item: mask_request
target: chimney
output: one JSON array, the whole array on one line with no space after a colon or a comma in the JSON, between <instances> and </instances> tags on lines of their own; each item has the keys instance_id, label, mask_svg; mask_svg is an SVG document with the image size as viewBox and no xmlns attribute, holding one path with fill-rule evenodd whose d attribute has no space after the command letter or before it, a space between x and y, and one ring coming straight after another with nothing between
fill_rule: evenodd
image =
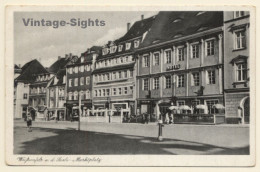
<instances>
[{"instance_id":1,"label":"chimney","mask_svg":"<svg viewBox=\"0 0 260 172\"><path fill-rule=\"evenodd\" d=\"M141 15L141 20L145 19L144 18L144 15Z\"/></svg>"},{"instance_id":2,"label":"chimney","mask_svg":"<svg viewBox=\"0 0 260 172\"><path fill-rule=\"evenodd\" d=\"M68 57L68 54L65 54L65 58L68 59L69 55Z\"/></svg>"},{"instance_id":3,"label":"chimney","mask_svg":"<svg viewBox=\"0 0 260 172\"><path fill-rule=\"evenodd\" d=\"M21 64L18 64L18 67L21 68Z\"/></svg>"},{"instance_id":4,"label":"chimney","mask_svg":"<svg viewBox=\"0 0 260 172\"><path fill-rule=\"evenodd\" d=\"M131 23L127 23L127 31L129 31L131 26Z\"/></svg>"},{"instance_id":5,"label":"chimney","mask_svg":"<svg viewBox=\"0 0 260 172\"><path fill-rule=\"evenodd\" d=\"M61 56L58 56L58 60L62 59L61 58Z\"/></svg>"},{"instance_id":6,"label":"chimney","mask_svg":"<svg viewBox=\"0 0 260 172\"><path fill-rule=\"evenodd\" d=\"M72 53L69 53L69 57L71 58L72 57Z\"/></svg>"},{"instance_id":7,"label":"chimney","mask_svg":"<svg viewBox=\"0 0 260 172\"><path fill-rule=\"evenodd\" d=\"M87 51L87 53L90 53L90 48L88 48Z\"/></svg>"}]
</instances>

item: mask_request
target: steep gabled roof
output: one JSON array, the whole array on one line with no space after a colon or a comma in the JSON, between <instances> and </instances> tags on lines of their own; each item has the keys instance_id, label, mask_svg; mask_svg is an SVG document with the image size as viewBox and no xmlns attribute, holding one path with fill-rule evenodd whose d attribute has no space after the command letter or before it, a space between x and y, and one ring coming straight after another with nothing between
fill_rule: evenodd
<instances>
[{"instance_id":1,"label":"steep gabled roof","mask_svg":"<svg viewBox=\"0 0 260 172\"><path fill-rule=\"evenodd\" d=\"M71 59L69 58L61 58L59 59L51 65L48 69L49 72L52 73L56 74L59 70L65 68L65 67L69 62Z\"/></svg>"},{"instance_id":2,"label":"steep gabled roof","mask_svg":"<svg viewBox=\"0 0 260 172\"><path fill-rule=\"evenodd\" d=\"M146 36L142 44L141 43L141 47L145 47L151 45L160 43L189 35L197 33L214 28L218 27L223 26L223 12L209 11L210 12L205 11L201 12L197 11L183 11L169 12L165 11L163 12L159 12L150 30Z\"/></svg>"},{"instance_id":3,"label":"steep gabled roof","mask_svg":"<svg viewBox=\"0 0 260 172\"><path fill-rule=\"evenodd\" d=\"M50 86L53 86L64 85L63 81L64 77L66 74L66 69L64 68L62 69L60 69L57 73L55 77L59 80L58 81L55 85L54 82L55 79L56 78L52 79Z\"/></svg>"},{"instance_id":4,"label":"steep gabled roof","mask_svg":"<svg viewBox=\"0 0 260 172\"><path fill-rule=\"evenodd\" d=\"M116 42L121 42L125 41L138 37L142 36L144 33L150 29L156 17L157 16L153 16L139 21L136 21L126 34L122 37L115 41Z\"/></svg>"},{"instance_id":5,"label":"steep gabled roof","mask_svg":"<svg viewBox=\"0 0 260 172\"><path fill-rule=\"evenodd\" d=\"M38 60L35 59L27 63L22 67L22 71L20 75L15 79L15 81L32 82L33 82L35 78L35 74L38 74L49 73L41 64Z\"/></svg>"}]
</instances>

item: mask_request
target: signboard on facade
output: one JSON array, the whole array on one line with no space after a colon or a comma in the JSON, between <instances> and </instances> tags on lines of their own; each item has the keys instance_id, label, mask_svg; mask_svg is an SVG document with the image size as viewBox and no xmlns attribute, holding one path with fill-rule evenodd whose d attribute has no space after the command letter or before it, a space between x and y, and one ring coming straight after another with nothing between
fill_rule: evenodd
<instances>
[{"instance_id":1,"label":"signboard on facade","mask_svg":"<svg viewBox=\"0 0 260 172\"><path fill-rule=\"evenodd\" d=\"M168 71L180 69L180 64L178 64L176 65L168 66L166 69L166 71Z\"/></svg>"}]
</instances>

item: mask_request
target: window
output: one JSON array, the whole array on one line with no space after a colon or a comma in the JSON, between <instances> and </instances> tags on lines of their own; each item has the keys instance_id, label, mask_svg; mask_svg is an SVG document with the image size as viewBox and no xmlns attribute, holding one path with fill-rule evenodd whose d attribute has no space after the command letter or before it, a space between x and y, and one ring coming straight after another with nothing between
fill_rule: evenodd
<instances>
[{"instance_id":1,"label":"window","mask_svg":"<svg viewBox=\"0 0 260 172\"><path fill-rule=\"evenodd\" d=\"M27 99L28 97L27 93L24 93L23 98L23 99Z\"/></svg>"},{"instance_id":2,"label":"window","mask_svg":"<svg viewBox=\"0 0 260 172\"><path fill-rule=\"evenodd\" d=\"M102 74L102 81L106 81L105 74Z\"/></svg>"},{"instance_id":3,"label":"window","mask_svg":"<svg viewBox=\"0 0 260 172\"><path fill-rule=\"evenodd\" d=\"M69 87L72 87L72 79L69 79Z\"/></svg>"},{"instance_id":4,"label":"window","mask_svg":"<svg viewBox=\"0 0 260 172\"><path fill-rule=\"evenodd\" d=\"M195 45L191 45L191 58L199 58L199 44L193 44Z\"/></svg>"},{"instance_id":5,"label":"window","mask_svg":"<svg viewBox=\"0 0 260 172\"><path fill-rule=\"evenodd\" d=\"M177 106L181 106L185 105L185 101L177 101Z\"/></svg>"},{"instance_id":6,"label":"window","mask_svg":"<svg viewBox=\"0 0 260 172\"><path fill-rule=\"evenodd\" d=\"M133 86L128 87L130 88L130 94L133 94Z\"/></svg>"},{"instance_id":7,"label":"window","mask_svg":"<svg viewBox=\"0 0 260 172\"><path fill-rule=\"evenodd\" d=\"M184 87L184 75L178 75L177 79L178 77L177 81L178 79L177 87Z\"/></svg>"},{"instance_id":8,"label":"window","mask_svg":"<svg viewBox=\"0 0 260 172\"><path fill-rule=\"evenodd\" d=\"M149 67L149 57L150 56L147 55L143 56L143 67Z\"/></svg>"},{"instance_id":9,"label":"window","mask_svg":"<svg viewBox=\"0 0 260 172\"><path fill-rule=\"evenodd\" d=\"M200 100L192 100L191 103L194 107L195 106L200 104Z\"/></svg>"},{"instance_id":10,"label":"window","mask_svg":"<svg viewBox=\"0 0 260 172\"><path fill-rule=\"evenodd\" d=\"M126 87L124 87L124 94L128 94L128 88Z\"/></svg>"},{"instance_id":11,"label":"window","mask_svg":"<svg viewBox=\"0 0 260 172\"><path fill-rule=\"evenodd\" d=\"M116 74L116 72L113 72L113 79L117 79Z\"/></svg>"},{"instance_id":12,"label":"window","mask_svg":"<svg viewBox=\"0 0 260 172\"><path fill-rule=\"evenodd\" d=\"M107 90L103 89L103 94L104 98L106 95L106 91Z\"/></svg>"},{"instance_id":13,"label":"window","mask_svg":"<svg viewBox=\"0 0 260 172\"><path fill-rule=\"evenodd\" d=\"M84 72L84 66L82 66L84 65L80 66L80 72Z\"/></svg>"},{"instance_id":14,"label":"window","mask_svg":"<svg viewBox=\"0 0 260 172\"><path fill-rule=\"evenodd\" d=\"M107 96L110 96L110 89L106 89Z\"/></svg>"},{"instance_id":15,"label":"window","mask_svg":"<svg viewBox=\"0 0 260 172\"><path fill-rule=\"evenodd\" d=\"M78 66L74 67L74 72L77 73L78 73L78 67L76 67Z\"/></svg>"},{"instance_id":16,"label":"window","mask_svg":"<svg viewBox=\"0 0 260 172\"><path fill-rule=\"evenodd\" d=\"M125 57L125 62L128 62L128 56Z\"/></svg>"},{"instance_id":17,"label":"window","mask_svg":"<svg viewBox=\"0 0 260 172\"><path fill-rule=\"evenodd\" d=\"M80 85L84 85L84 77L81 77L80 80Z\"/></svg>"},{"instance_id":18,"label":"window","mask_svg":"<svg viewBox=\"0 0 260 172\"><path fill-rule=\"evenodd\" d=\"M86 77L86 85L89 85L90 83L90 77Z\"/></svg>"},{"instance_id":19,"label":"window","mask_svg":"<svg viewBox=\"0 0 260 172\"><path fill-rule=\"evenodd\" d=\"M102 51L102 55L104 55L108 54L108 48L103 48Z\"/></svg>"},{"instance_id":20,"label":"window","mask_svg":"<svg viewBox=\"0 0 260 172\"><path fill-rule=\"evenodd\" d=\"M154 56L154 63L155 67L157 65L159 65L159 56L160 54L159 53L155 53Z\"/></svg>"},{"instance_id":21,"label":"window","mask_svg":"<svg viewBox=\"0 0 260 172\"><path fill-rule=\"evenodd\" d=\"M145 79L143 79L143 90L149 90L149 79L147 78Z\"/></svg>"},{"instance_id":22,"label":"window","mask_svg":"<svg viewBox=\"0 0 260 172\"><path fill-rule=\"evenodd\" d=\"M104 61L104 65L106 68L107 64L107 60Z\"/></svg>"},{"instance_id":23,"label":"window","mask_svg":"<svg viewBox=\"0 0 260 172\"><path fill-rule=\"evenodd\" d=\"M178 61L184 61L184 48L178 48L177 51L178 57Z\"/></svg>"},{"instance_id":24,"label":"window","mask_svg":"<svg viewBox=\"0 0 260 172\"><path fill-rule=\"evenodd\" d=\"M123 47L123 45L119 45L118 47L118 51L121 52Z\"/></svg>"},{"instance_id":25,"label":"window","mask_svg":"<svg viewBox=\"0 0 260 172\"><path fill-rule=\"evenodd\" d=\"M209 56L214 55L214 40L208 40L210 41L206 41L206 55Z\"/></svg>"},{"instance_id":26,"label":"window","mask_svg":"<svg viewBox=\"0 0 260 172\"><path fill-rule=\"evenodd\" d=\"M244 11L235 11L234 14L234 18L238 18L244 16L245 15Z\"/></svg>"},{"instance_id":27,"label":"window","mask_svg":"<svg viewBox=\"0 0 260 172\"><path fill-rule=\"evenodd\" d=\"M207 100L206 103L208 107L208 112L209 114L216 113L217 113L217 109L212 107L214 104L218 104L218 100Z\"/></svg>"},{"instance_id":28,"label":"window","mask_svg":"<svg viewBox=\"0 0 260 172\"><path fill-rule=\"evenodd\" d=\"M130 78L134 77L133 76L133 70L130 70Z\"/></svg>"},{"instance_id":29,"label":"window","mask_svg":"<svg viewBox=\"0 0 260 172\"><path fill-rule=\"evenodd\" d=\"M200 84L200 77L199 72L194 72L196 73L192 73L191 78L191 85L194 86L199 86Z\"/></svg>"},{"instance_id":30,"label":"window","mask_svg":"<svg viewBox=\"0 0 260 172\"><path fill-rule=\"evenodd\" d=\"M120 63L124 63L124 60L122 56L120 59Z\"/></svg>"},{"instance_id":31,"label":"window","mask_svg":"<svg viewBox=\"0 0 260 172\"><path fill-rule=\"evenodd\" d=\"M171 88L171 84L172 84L171 80L171 76L165 76L165 88Z\"/></svg>"},{"instance_id":32,"label":"window","mask_svg":"<svg viewBox=\"0 0 260 172\"><path fill-rule=\"evenodd\" d=\"M116 88L113 88L113 95L116 95L117 93L117 92Z\"/></svg>"},{"instance_id":33,"label":"window","mask_svg":"<svg viewBox=\"0 0 260 172\"><path fill-rule=\"evenodd\" d=\"M98 93L99 93L98 96L101 97L102 95L102 90L99 90Z\"/></svg>"},{"instance_id":34,"label":"window","mask_svg":"<svg viewBox=\"0 0 260 172\"><path fill-rule=\"evenodd\" d=\"M159 89L159 77L155 77L157 78L154 78L154 89L156 89L154 90Z\"/></svg>"},{"instance_id":35,"label":"window","mask_svg":"<svg viewBox=\"0 0 260 172\"><path fill-rule=\"evenodd\" d=\"M110 47L110 53L112 53L116 52L117 46L114 46Z\"/></svg>"},{"instance_id":36,"label":"window","mask_svg":"<svg viewBox=\"0 0 260 172\"><path fill-rule=\"evenodd\" d=\"M234 39L235 43L235 49L242 49L246 47L246 43L245 30L239 30L241 31L236 31L235 34L235 41Z\"/></svg>"},{"instance_id":37,"label":"window","mask_svg":"<svg viewBox=\"0 0 260 172\"><path fill-rule=\"evenodd\" d=\"M126 50L129 50L131 47L131 43L126 43Z\"/></svg>"},{"instance_id":38,"label":"window","mask_svg":"<svg viewBox=\"0 0 260 172\"><path fill-rule=\"evenodd\" d=\"M88 89L86 92L86 99L90 99L90 91Z\"/></svg>"},{"instance_id":39,"label":"window","mask_svg":"<svg viewBox=\"0 0 260 172\"><path fill-rule=\"evenodd\" d=\"M139 40L135 40L137 41L134 41L134 48L138 48L139 46Z\"/></svg>"},{"instance_id":40,"label":"window","mask_svg":"<svg viewBox=\"0 0 260 172\"><path fill-rule=\"evenodd\" d=\"M70 75L71 74L73 73L73 68L71 66L68 71Z\"/></svg>"},{"instance_id":41,"label":"window","mask_svg":"<svg viewBox=\"0 0 260 172\"><path fill-rule=\"evenodd\" d=\"M108 72L106 75L106 79L109 80L110 80L110 76Z\"/></svg>"},{"instance_id":42,"label":"window","mask_svg":"<svg viewBox=\"0 0 260 172\"><path fill-rule=\"evenodd\" d=\"M124 78L128 78L127 73L127 71L124 71Z\"/></svg>"},{"instance_id":43,"label":"window","mask_svg":"<svg viewBox=\"0 0 260 172\"><path fill-rule=\"evenodd\" d=\"M207 73L207 84L215 84L215 70L208 70Z\"/></svg>"},{"instance_id":44,"label":"window","mask_svg":"<svg viewBox=\"0 0 260 172\"><path fill-rule=\"evenodd\" d=\"M166 52L165 50L165 55L166 63L169 64L172 62L171 54L171 50L167 50Z\"/></svg>"},{"instance_id":45,"label":"window","mask_svg":"<svg viewBox=\"0 0 260 172\"><path fill-rule=\"evenodd\" d=\"M74 93L74 100L78 100L78 92L76 90Z\"/></svg>"},{"instance_id":46,"label":"window","mask_svg":"<svg viewBox=\"0 0 260 172\"><path fill-rule=\"evenodd\" d=\"M120 70L118 73L118 79L121 79L122 77L122 72Z\"/></svg>"},{"instance_id":47,"label":"window","mask_svg":"<svg viewBox=\"0 0 260 172\"><path fill-rule=\"evenodd\" d=\"M85 65L85 69L86 71L90 71L90 65Z\"/></svg>"},{"instance_id":48,"label":"window","mask_svg":"<svg viewBox=\"0 0 260 172\"><path fill-rule=\"evenodd\" d=\"M74 82L74 86L78 86L78 78L75 78Z\"/></svg>"},{"instance_id":49,"label":"window","mask_svg":"<svg viewBox=\"0 0 260 172\"><path fill-rule=\"evenodd\" d=\"M99 96L98 95L98 93L96 89L95 91L95 97Z\"/></svg>"},{"instance_id":50,"label":"window","mask_svg":"<svg viewBox=\"0 0 260 172\"><path fill-rule=\"evenodd\" d=\"M118 94L121 95L122 93L122 88L118 88Z\"/></svg>"},{"instance_id":51,"label":"window","mask_svg":"<svg viewBox=\"0 0 260 172\"><path fill-rule=\"evenodd\" d=\"M69 96L68 99L71 100L72 100L72 92L69 92Z\"/></svg>"},{"instance_id":52,"label":"window","mask_svg":"<svg viewBox=\"0 0 260 172\"><path fill-rule=\"evenodd\" d=\"M246 81L247 79L247 67L246 63L239 63L241 64L236 64L236 81L240 82L242 81Z\"/></svg>"}]
</instances>

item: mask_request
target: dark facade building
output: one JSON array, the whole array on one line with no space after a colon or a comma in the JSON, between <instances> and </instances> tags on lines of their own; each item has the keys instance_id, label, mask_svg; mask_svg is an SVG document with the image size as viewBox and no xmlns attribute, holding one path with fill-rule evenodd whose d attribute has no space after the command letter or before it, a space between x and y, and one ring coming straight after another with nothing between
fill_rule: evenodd
<instances>
[{"instance_id":1,"label":"dark facade building","mask_svg":"<svg viewBox=\"0 0 260 172\"><path fill-rule=\"evenodd\" d=\"M95 68L92 73L93 77L93 108L96 109L126 110L128 112L124 112L124 115L134 114L136 105L136 94L135 90L136 70L134 54L135 50L138 49L144 38L154 22L155 16L148 18L144 19L143 14L140 21L136 21L130 29L130 23L127 24L127 33L122 37L114 41L109 41L102 49L102 53L97 59L95 64Z\"/></svg>"},{"instance_id":2,"label":"dark facade building","mask_svg":"<svg viewBox=\"0 0 260 172\"><path fill-rule=\"evenodd\" d=\"M71 54L69 54L62 58L59 56L56 62L49 67L48 70L49 72L54 74L54 76L49 82L47 88L47 105L48 111L47 120L55 119L60 120L65 120L69 118L66 115L66 110L65 106L66 100L66 86L65 88L66 82L66 65L70 64L76 57Z\"/></svg>"},{"instance_id":3,"label":"dark facade building","mask_svg":"<svg viewBox=\"0 0 260 172\"><path fill-rule=\"evenodd\" d=\"M245 11L224 12L224 15L224 70L224 85L225 99L226 115L226 119L228 123L249 123L250 111L250 98L249 94L250 90L249 79L249 70L250 60L249 51L250 43L249 38L250 34L249 29L250 23L249 12Z\"/></svg>"},{"instance_id":4,"label":"dark facade building","mask_svg":"<svg viewBox=\"0 0 260 172\"><path fill-rule=\"evenodd\" d=\"M70 118L75 111L78 115L79 113L79 99L81 96L81 108L82 116L86 116L88 111L86 110L88 109L92 109L92 80L91 73L93 68L93 64L95 61L99 53L100 53L101 47L95 46L93 46L83 53L81 55L77 60L73 60L71 63L66 66L66 90L67 96L66 102L67 114Z\"/></svg>"},{"instance_id":5,"label":"dark facade building","mask_svg":"<svg viewBox=\"0 0 260 172\"><path fill-rule=\"evenodd\" d=\"M137 109L138 113L145 113L154 114L158 117L160 113L164 113L166 108L170 106L171 102L178 106L187 105L190 107L194 107L200 103L206 106L205 112L211 113L215 113L214 104L224 104L223 95L223 12L215 12L199 11L197 12L161 12L157 15L153 24L136 53L137 61L137 80L136 85L138 106Z\"/></svg>"}]
</instances>

